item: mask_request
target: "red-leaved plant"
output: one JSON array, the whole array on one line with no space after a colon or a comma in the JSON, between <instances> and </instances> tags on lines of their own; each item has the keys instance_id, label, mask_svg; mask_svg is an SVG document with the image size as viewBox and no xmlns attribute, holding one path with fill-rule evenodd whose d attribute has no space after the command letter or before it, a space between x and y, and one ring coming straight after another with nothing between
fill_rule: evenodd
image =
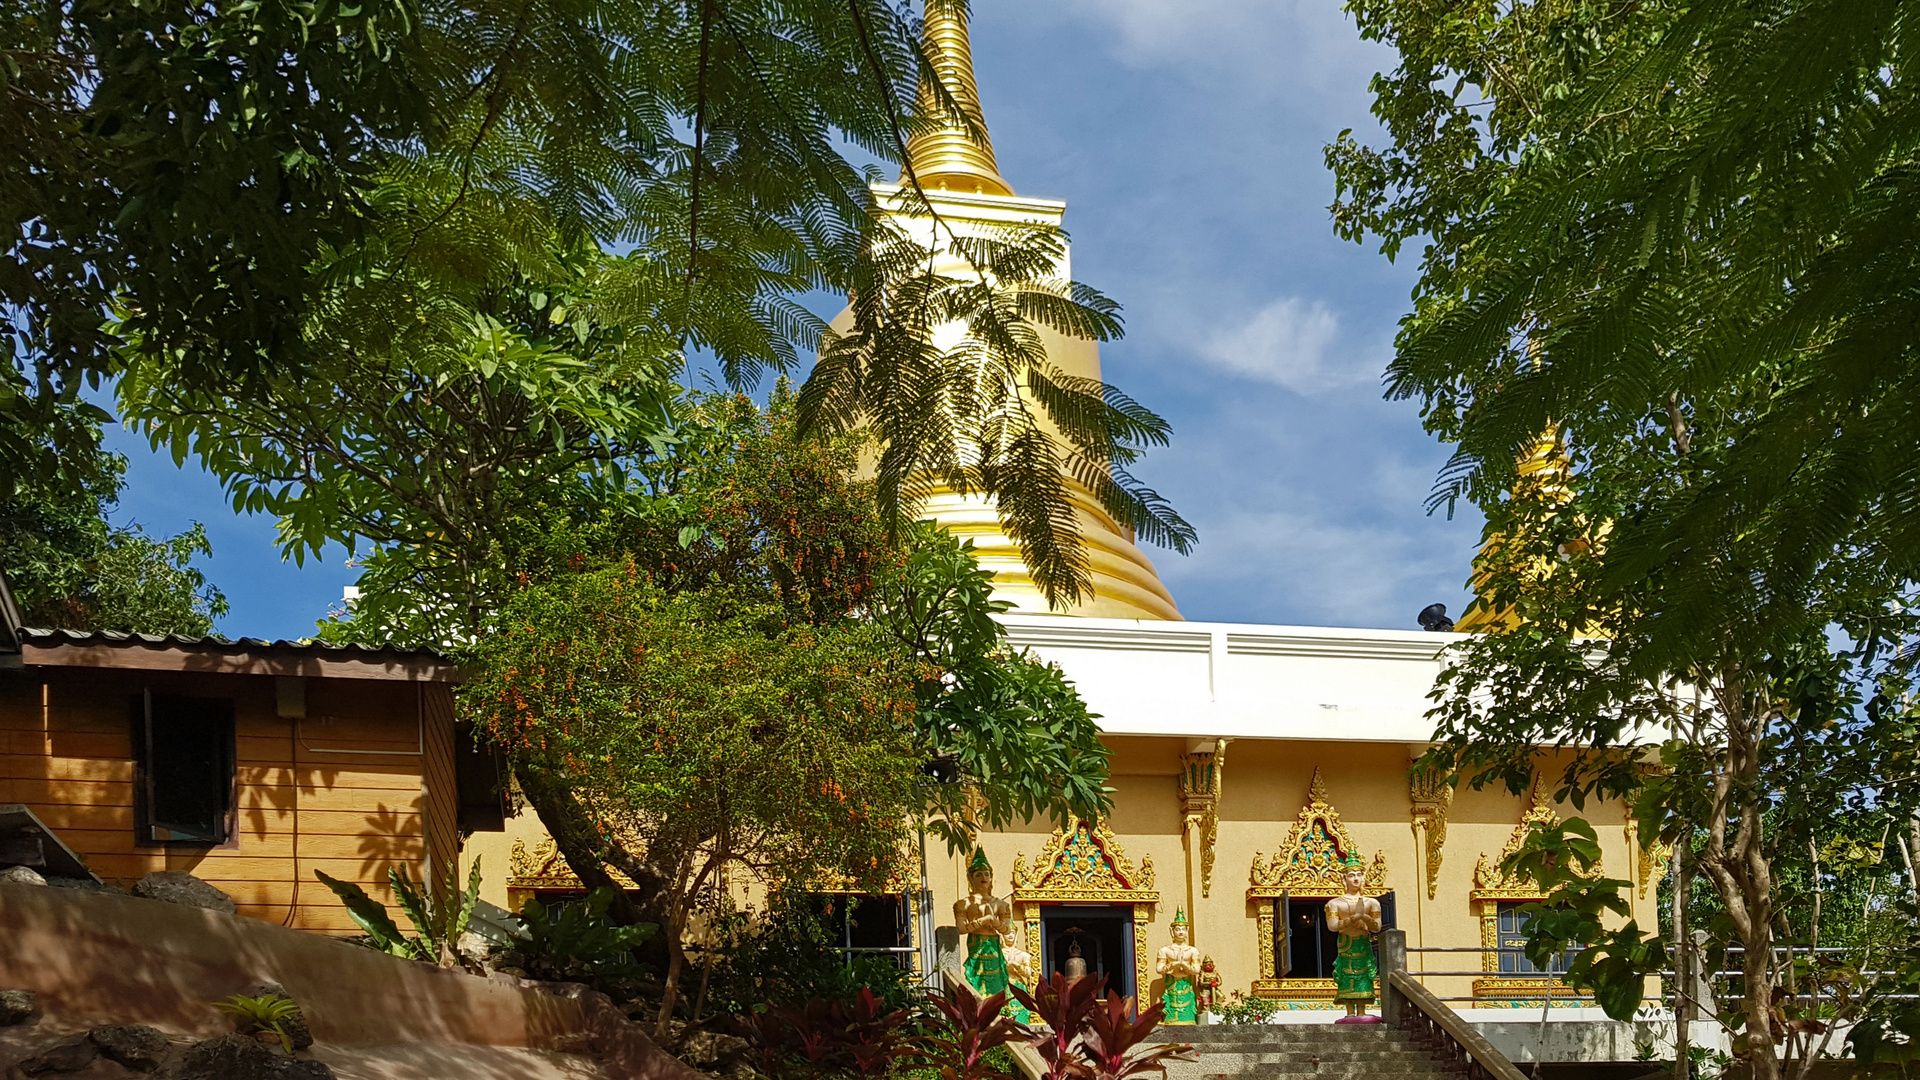
<instances>
[{"instance_id":1,"label":"red-leaved plant","mask_svg":"<svg viewBox=\"0 0 1920 1080\"><path fill-rule=\"evenodd\" d=\"M1106 975L1092 975L1071 980L1056 971L1047 980L1039 982L1031 992L1017 985L1011 989L1015 997L1031 1014L1037 1028L1030 1033L1030 1042L1045 1063L1044 1080L1084 1080L1090 1073L1075 1048L1086 1030L1087 1019L1097 1000L1105 991Z\"/></svg>"},{"instance_id":2,"label":"red-leaved plant","mask_svg":"<svg viewBox=\"0 0 1920 1080\"><path fill-rule=\"evenodd\" d=\"M807 1076L816 1077L851 1072L862 1077L885 1076L906 1046L900 1030L909 1018L906 1010L885 1011L869 988L863 987L849 1004L815 997L798 1008L773 1008L753 1018L764 1060L763 1071L767 1076L782 1076L795 1057L802 1060Z\"/></svg>"},{"instance_id":3,"label":"red-leaved plant","mask_svg":"<svg viewBox=\"0 0 1920 1080\"><path fill-rule=\"evenodd\" d=\"M986 1054L991 1050L1022 1039L1030 1034L1026 1028L1003 1014L1008 995L999 993L982 998L968 984L950 979L950 984L938 994L931 995L928 1001L941 1020L934 1033L921 1037L907 1053L928 1061L938 1069L942 1080L1014 1080L1009 1074L987 1064Z\"/></svg>"},{"instance_id":4,"label":"red-leaved plant","mask_svg":"<svg viewBox=\"0 0 1920 1080\"><path fill-rule=\"evenodd\" d=\"M1198 1060L1189 1044L1168 1044L1142 1045L1164 1016L1164 1004L1157 1004L1134 1017L1133 1000L1110 997L1103 1004L1097 1003L1088 1016L1087 1030L1077 1048L1084 1061L1091 1080L1122 1080L1150 1072L1163 1072L1166 1062Z\"/></svg>"},{"instance_id":5,"label":"red-leaved plant","mask_svg":"<svg viewBox=\"0 0 1920 1080\"><path fill-rule=\"evenodd\" d=\"M1046 1064L1045 1080L1124 1080L1144 1073L1162 1071L1169 1060L1196 1060L1191 1046L1183 1044L1141 1045L1164 1017L1164 1005L1157 1004L1134 1016L1134 999L1104 994L1107 983L1103 974L1070 980L1057 971L1030 992L1015 986L1013 993L1044 1030L1031 1031L1028 1039Z\"/></svg>"}]
</instances>

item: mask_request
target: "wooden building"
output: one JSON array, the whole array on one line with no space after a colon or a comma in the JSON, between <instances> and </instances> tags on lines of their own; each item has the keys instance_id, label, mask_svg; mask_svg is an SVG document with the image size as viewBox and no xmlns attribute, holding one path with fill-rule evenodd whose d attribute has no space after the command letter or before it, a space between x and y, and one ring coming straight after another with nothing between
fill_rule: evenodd
<instances>
[{"instance_id":1,"label":"wooden building","mask_svg":"<svg viewBox=\"0 0 1920 1080\"><path fill-rule=\"evenodd\" d=\"M299 643L33 630L0 611L0 804L23 804L102 879L129 886L153 870L185 870L232 895L241 913L277 924L336 933L357 933L340 901L314 876L317 869L389 900L388 870L399 865L416 878L441 874L457 863L462 831L500 827L498 784L489 756L460 748L451 692L460 675L453 662L429 652Z\"/></svg>"}]
</instances>

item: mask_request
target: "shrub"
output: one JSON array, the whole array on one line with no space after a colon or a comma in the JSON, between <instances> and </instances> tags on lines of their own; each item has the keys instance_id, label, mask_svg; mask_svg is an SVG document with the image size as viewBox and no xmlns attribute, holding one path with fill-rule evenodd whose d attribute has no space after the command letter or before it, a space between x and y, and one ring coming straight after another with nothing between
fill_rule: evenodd
<instances>
[{"instance_id":1,"label":"shrub","mask_svg":"<svg viewBox=\"0 0 1920 1080\"><path fill-rule=\"evenodd\" d=\"M270 1032L278 1036L284 1048L290 1053L293 1048L292 1038L285 1028L284 1022L297 1014L297 1006L292 1000L273 994L254 997L236 994L226 1000L215 1003L215 1007L233 1018L236 1029L242 1034L253 1034L257 1032Z\"/></svg>"}]
</instances>

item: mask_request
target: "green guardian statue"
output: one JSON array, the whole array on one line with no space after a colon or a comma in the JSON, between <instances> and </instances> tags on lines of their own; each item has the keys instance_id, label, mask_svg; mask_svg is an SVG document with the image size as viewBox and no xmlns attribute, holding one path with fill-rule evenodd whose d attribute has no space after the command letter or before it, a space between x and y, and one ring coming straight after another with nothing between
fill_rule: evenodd
<instances>
[{"instance_id":1,"label":"green guardian statue","mask_svg":"<svg viewBox=\"0 0 1920 1080\"><path fill-rule=\"evenodd\" d=\"M954 904L956 929L968 936L968 954L964 969L968 983L983 996L1007 991L1009 984L1009 970L1001 939L1010 931L1012 918L1011 904L994 896L992 868L983 849L976 848L968 865L970 894Z\"/></svg>"},{"instance_id":2,"label":"green guardian statue","mask_svg":"<svg viewBox=\"0 0 1920 1080\"><path fill-rule=\"evenodd\" d=\"M1365 1016L1368 1005L1376 999L1378 971L1372 936L1382 929L1382 915L1379 900L1362 894L1366 870L1357 855L1349 855L1344 864L1343 880L1346 893L1329 900L1324 908L1327 927L1339 936L1336 959L1334 964L1335 1002L1345 1006L1349 1017Z\"/></svg>"},{"instance_id":3,"label":"green guardian statue","mask_svg":"<svg viewBox=\"0 0 1920 1080\"><path fill-rule=\"evenodd\" d=\"M1161 949L1157 954L1156 971L1165 977L1161 1000L1165 1008L1164 1022L1170 1024L1192 1024L1197 1022L1197 1002L1195 988L1201 962L1199 950L1190 943L1190 925L1182 909L1178 909L1170 928L1173 943Z\"/></svg>"}]
</instances>

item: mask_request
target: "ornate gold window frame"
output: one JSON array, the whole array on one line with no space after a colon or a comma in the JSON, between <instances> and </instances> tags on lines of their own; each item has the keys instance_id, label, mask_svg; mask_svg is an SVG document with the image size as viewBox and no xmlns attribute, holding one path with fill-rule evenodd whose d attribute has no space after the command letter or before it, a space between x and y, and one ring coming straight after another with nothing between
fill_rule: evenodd
<instances>
[{"instance_id":1,"label":"ornate gold window frame","mask_svg":"<svg viewBox=\"0 0 1920 1080\"><path fill-rule=\"evenodd\" d=\"M586 891L584 885L571 870L551 837L543 837L529 850L523 839L516 839L510 854L507 887L508 909L517 915L527 899L533 899L538 891ZM622 889L634 889L632 881L611 866L607 872Z\"/></svg>"},{"instance_id":2,"label":"ornate gold window frame","mask_svg":"<svg viewBox=\"0 0 1920 1080\"><path fill-rule=\"evenodd\" d=\"M1159 900L1151 854L1143 856L1137 870L1106 824L1080 821L1071 833L1056 827L1050 841L1029 870L1025 854L1018 854L1013 867L1011 900L1016 918L1025 924L1025 950L1035 958L1036 973L1045 966L1041 936L1041 906L1050 903L1100 903L1131 908L1134 931L1134 982L1138 1007L1144 1009L1150 1004L1151 971L1145 929L1152 920Z\"/></svg>"},{"instance_id":3,"label":"ornate gold window frame","mask_svg":"<svg viewBox=\"0 0 1920 1080\"><path fill-rule=\"evenodd\" d=\"M1332 1001L1336 989L1332 979L1282 978L1277 971L1273 901L1284 898L1328 899L1345 894L1343 863L1359 849L1330 801L1317 766L1310 784L1309 795L1282 847L1269 859L1257 852L1253 859L1247 896L1251 917L1257 919L1261 976L1252 983L1252 994L1258 997L1315 1003ZM1381 850L1367 867L1363 894L1377 898L1389 891L1386 884L1386 860Z\"/></svg>"},{"instance_id":4,"label":"ornate gold window frame","mask_svg":"<svg viewBox=\"0 0 1920 1080\"><path fill-rule=\"evenodd\" d=\"M585 886L569 868L551 837L543 837L529 850L523 839L516 839L510 854L507 887L508 909L518 915L527 899L535 898L539 891L585 891ZM890 871L886 896L903 895L908 905L909 942L912 948L912 969L916 975L922 974L921 920L918 915L921 902L920 889L903 860ZM847 879L839 876L820 879L810 891L822 894L847 895L876 895L853 887ZM609 865L606 870L618 886L629 891L636 888L631 879Z\"/></svg>"},{"instance_id":5,"label":"ornate gold window frame","mask_svg":"<svg viewBox=\"0 0 1920 1080\"><path fill-rule=\"evenodd\" d=\"M1499 936L1498 915L1500 902L1543 901L1547 895L1531 878L1503 873L1500 866L1521 848L1534 825L1552 826L1561 820L1552 807L1550 796L1536 785L1530 799L1530 805L1495 861L1482 852L1474 870L1474 886L1468 897L1481 921L1482 970L1491 974L1473 981L1472 993L1478 1007L1536 1007L1543 998L1551 998L1554 1005L1576 1006L1591 1002L1591 995L1574 991L1546 975L1499 975ZM1598 863L1586 871L1586 876L1598 878L1603 871Z\"/></svg>"}]
</instances>

